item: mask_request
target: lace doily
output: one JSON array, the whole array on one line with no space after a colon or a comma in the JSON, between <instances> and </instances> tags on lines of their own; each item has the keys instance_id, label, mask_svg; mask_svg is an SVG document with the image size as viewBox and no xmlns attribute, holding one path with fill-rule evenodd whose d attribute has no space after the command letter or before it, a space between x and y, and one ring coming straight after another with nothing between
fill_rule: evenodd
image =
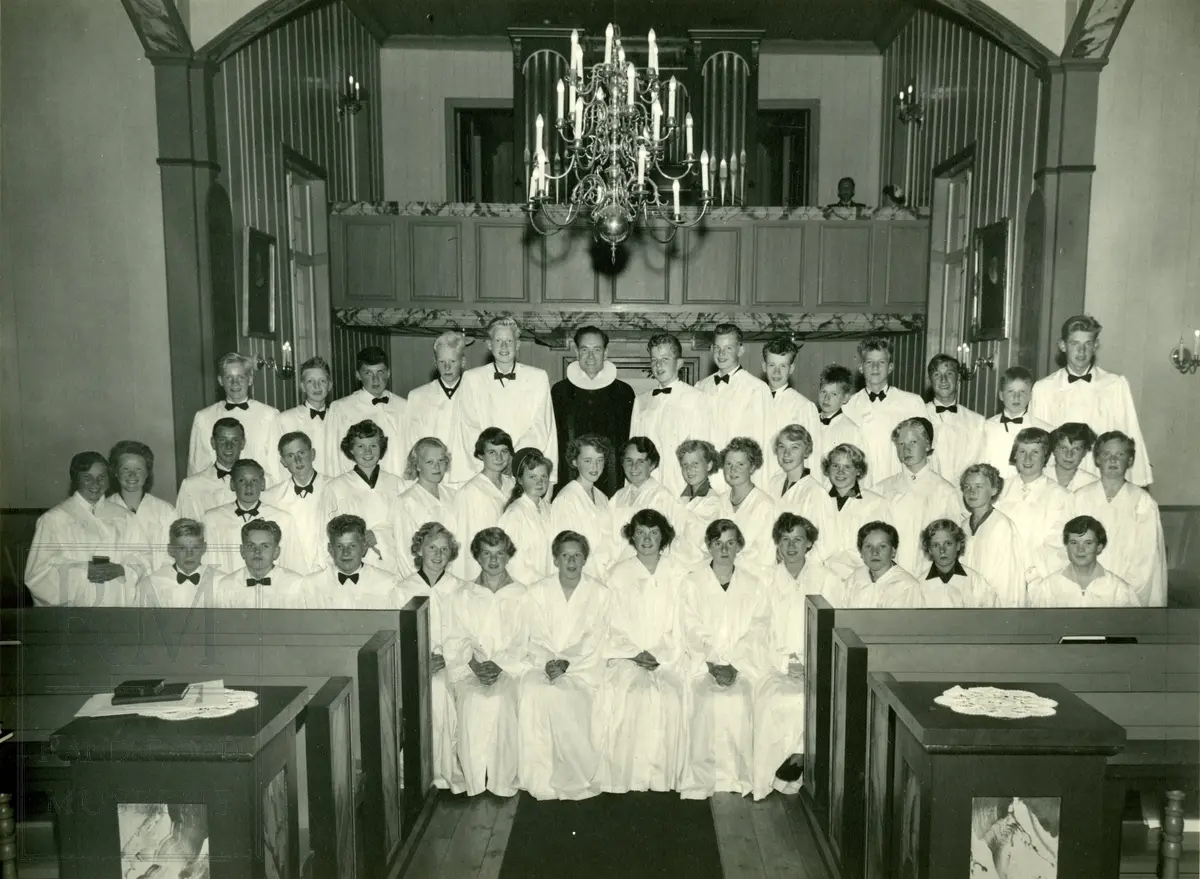
<instances>
[{"instance_id":1,"label":"lace doily","mask_svg":"<svg viewBox=\"0 0 1200 879\"><path fill-rule=\"evenodd\" d=\"M170 721L181 721L197 719L209 719L227 716L258 704L258 694L250 691L226 689L222 686L214 686L206 684L198 684L189 689L188 696L180 702L157 705L151 704L138 706L137 715Z\"/></svg>"},{"instance_id":2,"label":"lace doily","mask_svg":"<svg viewBox=\"0 0 1200 879\"><path fill-rule=\"evenodd\" d=\"M1023 690L1003 689L992 687L979 687L963 688L956 685L935 698L935 702L959 714L1009 719L1052 716L1056 714L1057 701Z\"/></svg>"}]
</instances>

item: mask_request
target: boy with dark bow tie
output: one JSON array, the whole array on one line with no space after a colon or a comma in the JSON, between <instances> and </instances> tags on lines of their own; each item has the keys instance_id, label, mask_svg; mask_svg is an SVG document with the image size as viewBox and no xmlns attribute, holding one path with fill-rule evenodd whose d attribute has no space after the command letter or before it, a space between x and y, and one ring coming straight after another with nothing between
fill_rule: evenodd
<instances>
[{"instance_id":1,"label":"boy with dark bow tie","mask_svg":"<svg viewBox=\"0 0 1200 879\"><path fill-rule=\"evenodd\" d=\"M246 522L240 529L239 553L245 565L218 579L212 606L222 608L304 608L309 606L302 598L302 577L294 571L279 564L281 552L282 529L277 522L259 517Z\"/></svg>"},{"instance_id":2,"label":"boy with dark bow tie","mask_svg":"<svg viewBox=\"0 0 1200 879\"><path fill-rule=\"evenodd\" d=\"M934 426L938 439L935 450L930 458L930 466L945 479L955 485L966 468L982 460L984 436L984 418L958 401L960 363L956 358L940 352L930 360L926 372L933 392L933 400L926 404L926 416Z\"/></svg>"},{"instance_id":3,"label":"boy with dark bow tie","mask_svg":"<svg viewBox=\"0 0 1200 879\"><path fill-rule=\"evenodd\" d=\"M194 416L189 443L188 475L200 473L214 463L215 455L210 441L215 423L221 418L233 418L241 424L244 430L245 446L248 456L264 461L272 461L274 456L271 450L272 434L279 410L250 398L255 372L255 360L236 352L231 352L221 357L217 364L218 382L224 393L224 399L200 410ZM277 477L272 466L271 479Z\"/></svg>"},{"instance_id":4,"label":"boy with dark bow tie","mask_svg":"<svg viewBox=\"0 0 1200 879\"><path fill-rule=\"evenodd\" d=\"M236 461L229 477L235 500L207 511L202 520L214 563L226 574L237 570L240 552L242 527L247 523L259 519L271 519L281 531L279 546L284 567L299 573L308 571L298 529L291 515L284 510L261 500L265 485L263 468L256 460L245 458Z\"/></svg>"},{"instance_id":5,"label":"boy with dark bow tie","mask_svg":"<svg viewBox=\"0 0 1200 879\"><path fill-rule=\"evenodd\" d=\"M399 580L394 574L381 568L365 563L368 547L366 536L367 528L365 520L356 515L342 514L332 518L326 526L328 565L304 579L304 593L322 607L328 609L399 609L408 601L409 593L399 587Z\"/></svg>"},{"instance_id":6,"label":"boy with dark bow tie","mask_svg":"<svg viewBox=\"0 0 1200 879\"><path fill-rule=\"evenodd\" d=\"M365 420L373 421L382 431L393 451L392 457L384 459L379 465L383 470L397 476L403 474L403 463L412 440L406 428L407 416L407 403L405 398L389 390L391 374L388 356L384 350L376 345L360 349L356 357L356 374L361 384L360 389L330 405L327 431L332 431L329 438L337 444L341 443L350 427ZM351 471L354 463L344 456L334 454L329 464L330 470L326 475L332 477Z\"/></svg>"},{"instance_id":7,"label":"boy with dark bow tie","mask_svg":"<svg viewBox=\"0 0 1200 879\"><path fill-rule=\"evenodd\" d=\"M324 475L339 472L341 466L338 445L342 437L333 435L333 423L329 417L330 405L328 398L332 387L332 374L328 363L323 357L315 356L305 361L298 370L298 380L303 400L298 406L280 412L273 427L271 448L273 452L278 449L280 436L299 431L307 435L312 443L314 465ZM287 479L286 467L278 473L279 480Z\"/></svg>"},{"instance_id":8,"label":"boy with dark bow tie","mask_svg":"<svg viewBox=\"0 0 1200 879\"><path fill-rule=\"evenodd\" d=\"M205 533L201 523L192 519L183 518L173 521L169 529L167 552L172 562L142 576L136 587L136 593L128 598L127 606L140 607L203 607L212 606L215 584L221 573L217 566L202 562L206 550Z\"/></svg>"},{"instance_id":9,"label":"boy with dark bow tie","mask_svg":"<svg viewBox=\"0 0 1200 879\"><path fill-rule=\"evenodd\" d=\"M655 477L677 498L687 485L675 452L685 440L701 438L704 434L707 415L700 392L679 378L679 371L682 364L682 345L674 335L659 332L649 339L647 346L650 362L650 374L656 384L654 388L642 392L635 397L630 424L630 435L648 437L659 450L663 460Z\"/></svg>"},{"instance_id":10,"label":"boy with dark bow tie","mask_svg":"<svg viewBox=\"0 0 1200 879\"><path fill-rule=\"evenodd\" d=\"M865 387L852 396L844 407L844 412L861 427L863 443L860 447L865 454L868 467L865 483L869 488L902 470L892 444L892 432L899 423L910 418L925 417L925 404L919 395L901 390L890 383L893 366L892 343L885 337L871 337L861 341L857 347L861 370L865 381Z\"/></svg>"},{"instance_id":11,"label":"boy with dark bow tie","mask_svg":"<svg viewBox=\"0 0 1200 879\"><path fill-rule=\"evenodd\" d=\"M1048 433L1053 427L1030 413L1029 408L1032 389L1034 385L1033 375L1026 367L1012 366L1001 374L999 386L999 397L1003 407L1001 412L987 419L984 425L984 436L982 454L979 462L993 465L1006 480L1014 476L1016 472L1010 461L1014 440L1023 428L1040 428Z\"/></svg>"},{"instance_id":12,"label":"boy with dark bow tie","mask_svg":"<svg viewBox=\"0 0 1200 879\"><path fill-rule=\"evenodd\" d=\"M241 457L246 444L244 427L239 421L231 417L222 417L214 423L209 441L215 456L214 462L198 473L185 477L181 483L176 502L177 516L200 521L207 510L227 503L231 496L230 473L235 462Z\"/></svg>"}]
</instances>

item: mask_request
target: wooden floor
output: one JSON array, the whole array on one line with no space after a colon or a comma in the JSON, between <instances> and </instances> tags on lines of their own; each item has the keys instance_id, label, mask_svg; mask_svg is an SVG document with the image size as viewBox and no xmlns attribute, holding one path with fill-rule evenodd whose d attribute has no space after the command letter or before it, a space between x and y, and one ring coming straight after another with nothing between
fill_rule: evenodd
<instances>
[{"instance_id":1,"label":"wooden floor","mask_svg":"<svg viewBox=\"0 0 1200 879\"><path fill-rule=\"evenodd\" d=\"M775 794L760 802L730 794L718 794L710 800L725 879L829 879L797 797ZM443 793L406 874L406 879L497 879L517 807L518 797L502 799L487 793L473 798ZM586 865L581 865L578 877L587 877Z\"/></svg>"}]
</instances>

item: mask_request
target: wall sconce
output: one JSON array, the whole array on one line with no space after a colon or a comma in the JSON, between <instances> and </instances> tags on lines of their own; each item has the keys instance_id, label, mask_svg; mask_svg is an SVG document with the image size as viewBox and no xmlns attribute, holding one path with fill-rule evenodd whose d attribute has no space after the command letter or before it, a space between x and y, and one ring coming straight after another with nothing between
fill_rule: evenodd
<instances>
[{"instance_id":1,"label":"wall sconce","mask_svg":"<svg viewBox=\"0 0 1200 879\"><path fill-rule=\"evenodd\" d=\"M910 84L907 89L899 92L897 100L898 116L901 123L906 124L914 122L918 124L923 123L924 109L914 90L914 86Z\"/></svg>"},{"instance_id":2,"label":"wall sconce","mask_svg":"<svg viewBox=\"0 0 1200 879\"><path fill-rule=\"evenodd\" d=\"M956 356L959 362L958 374L961 381L967 381L975 375L981 366L994 369L994 357L975 357L968 343L957 345Z\"/></svg>"},{"instance_id":3,"label":"wall sconce","mask_svg":"<svg viewBox=\"0 0 1200 879\"><path fill-rule=\"evenodd\" d=\"M295 378L295 372L291 342L284 342L282 346L281 362L277 363L274 358L264 358L260 356L257 361L257 366L260 371L265 367L269 367L275 370L278 377L286 381Z\"/></svg>"},{"instance_id":4,"label":"wall sconce","mask_svg":"<svg viewBox=\"0 0 1200 879\"><path fill-rule=\"evenodd\" d=\"M1181 337L1178 344L1169 354L1172 363L1178 371L1184 374L1194 374L1200 367L1200 328L1194 332L1194 343L1190 350L1184 346L1183 338Z\"/></svg>"},{"instance_id":5,"label":"wall sconce","mask_svg":"<svg viewBox=\"0 0 1200 879\"><path fill-rule=\"evenodd\" d=\"M362 87L361 81L356 80L354 76L350 74L346 90L338 98L338 116L344 116L348 113L356 114L362 110L366 103L366 94Z\"/></svg>"}]
</instances>

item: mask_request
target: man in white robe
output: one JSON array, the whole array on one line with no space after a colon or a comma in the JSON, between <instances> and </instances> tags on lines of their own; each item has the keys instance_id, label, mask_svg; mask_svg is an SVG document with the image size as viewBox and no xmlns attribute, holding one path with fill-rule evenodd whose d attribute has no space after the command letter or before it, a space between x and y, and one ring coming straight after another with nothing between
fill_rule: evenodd
<instances>
[{"instance_id":1,"label":"man in white robe","mask_svg":"<svg viewBox=\"0 0 1200 879\"><path fill-rule=\"evenodd\" d=\"M339 447L341 436L335 437L331 421L328 416L330 411L328 396L332 387L331 372L328 362L322 357L316 356L304 361L299 370L299 383L304 399L300 404L290 409L279 412L273 427L271 449L278 450L280 438L289 433L301 432L308 436L313 448L313 462L318 471L327 476L335 475L344 469L342 454ZM286 478L286 468L278 473L281 480Z\"/></svg>"},{"instance_id":2,"label":"man in white robe","mask_svg":"<svg viewBox=\"0 0 1200 879\"><path fill-rule=\"evenodd\" d=\"M211 440L215 423L221 418L234 418L244 427L245 455L268 464L273 481L278 476L274 467L275 456L272 444L275 421L279 413L275 408L249 398L255 374L255 361L234 351L223 356L217 363L218 382L224 391L224 399L200 410L194 415L189 442L188 475L200 473L213 464L216 458Z\"/></svg>"},{"instance_id":3,"label":"man in white robe","mask_svg":"<svg viewBox=\"0 0 1200 879\"><path fill-rule=\"evenodd\" d=\"M985 418L959 402L959 360L946 354L937 354L930 361L926 372L933 391L933 400L926 404L926 417L932 422L937 440L936 449L930 456L930 465L936 472L953 485L957 485L964 470L971 465L983 461L984 433Z\"/></svg>"},{"instance_id":4,"label":"man in white robe","mask_svg":"<svg viewBox=\"0 0 1200 879\"><path fill-rule=\"evenodd\" d=\"M597 775L603 743L604 717L599 691L604 678L604 648L608 628L610 593L606 585L582 572L589 552L586 538L568 530L556 536L553 546L557 574L529 586L525 601L529 667L520 682L519 737L519 775L523 787L537 799L581 800L601 793Z\"/></svg>"},{"instance_id":5,"label":"man in white robe","mask_svg":"<svg viewBox=\"0 0 1200 879\"><path fill-rule=\"evenodd\" d=\"M410 391L407 402L408 431L413 443L424 437L436 437L449 447L457 415L456 398L465 366L467 341L460 331L447 331L438 336L433 343L434 360L438 375L433 380ZM469 478L472 460L452 469L447 480L453 484L455 475L463 473Z\"/></svg>"},{"instance_id":6,"label":"man in white robe","mask_svg":"<svg viewBox=\"0 0 1200 879\"><path fill-rule=\"evenodd\" d=\"M762 351L763 369L771 396L767 442L763 447L766 458L763 471L759 478L764 487L776 476L781 474L779 464L770 452L780 431L786 426L795 424L805 428L811 437L816 434L818 425L818 411L816 405L793 388L790 383L799 349L789 336L779 336L764 344Z\"/></svg>"},{"instance_id":7,"label":"man in white robe","mask_svg":"<svg viewBox=\"0 0 1200 879\"><path fill-rule=\"evenodd\" d=\"M358 391L332 402L328 418L331 437L339 446L351 426L365 420L371 420L383 431L390 452L379 464L383 470L398 477L402 476L408 452L414 439L407 430L407 403L404 397L389 390L391 375L389 359L385 351L376 345L360 349L356 357L356 373L361 385ZM336 458L336 467L328 475L332 477L352 470L355 463L343 454Z\"/></svg>"},{"instance_id":8,"label":"man in white robe","mask_svg":"<svg viewBox=\"0 0 1200 879\"><path fill-rule=\"evenodd\" d=\"M456 393L458 412L450 443L452 458L451 483L463 483L478 472L474 451L476 440L482 431L489 427L498 427L510 436L516 448L532 447L539 449L554 462L558 460L557 432L547 373L542 369L516 362L520 346L520 327L512 318L500 317L492 320L488 327L488 347L494 363L466 370Z\"/></svg>"},{"instance_id":9,"label":"man in white robe","mask_svg":"<svg viewBox=\"0 0 1200 879\"><path fill-rule=\"evenodd\" d=\"M741 366L741 359L745 353L741 331L735 324L723 323L716 326L711 351L718 371L698 381L696 388L706 400L706 422L702 427L701 437L708 440L718 449L723 449L733 437L744 436L753 439L763 449L771 448L773 420L771 395L766 383ZM719 491L725 489L717 475L713 480Z\"/></svg>"},{"instance_id":10,"label":"man in white robe","mask_svg":"<svg viewBox=\"0 0 1200 879\"><path fill-rule=\"evenodd\" d=\"M281 436L278 447L281 464L288 477L267 489L262 496L264 503L289 513L297 532L287 536L298 543L302 561L296 571L307 575L327 565L328 559L323 549L326 535L326 526L335 511L330 477L313 469L314 457L316 453L306 433L297 431Z\"/></svg>"},{"instance_id":11,"label":"man in white robe","mask_svg":"<svg viewBox=\"0 0 1200 879\"><path fill-rule=\"evenodd\" d=\"M650 372L658 386L640 394L635 398L630 427L630 436L646 436L654 442L663 459L657 478L670 493L677 496L684 490L686 484L676 456L679 445L686 440L701 438L706 431L707 414L699 391L680 380L678 374L682 359L682 346L676 337L666 333L653 336L647 344L650 361Z\"/></svg>"},{"instance_id":12,"label":"man in white robe","mask_svg":"<svg viewBox=\"0 0 1200 879\"><path fill-rule=\"evenodd\" d=\"M205 512L203 521L211 561L225 573L231 573L240 567L242 560L242 529L247 522L264 519L274 522L282 533L279 547L281 551L280 560L284 568L299 573L308 569L303 536L289 512L261 500L265 480L262 466L254 459L238 459L229 476L236 500Z\"/></svg>"},{"instance_id":13,"label":"man in white robe","mask_svg":"<svg viewBox=\"0 0 1200 879\"><path fill-rule=\"evenodd\" d=\"M1086 423L1097 433L1120 431L1133 440L1139 452L1128 477L1130 482L1142 487L1150 485L1153 479L1151 466L1128 381L1123 375L1108 372L1096 366L1095 359L1099 346L1100 322L1088 315L1075 315L1063 323L1058 349L1065 355L1067 365L1034 384L1030 410L1031 414L1055 426L1068 422ZM1095 463L1085 458L1082 466L1085 472L1092 472Z\"/></svg>"},{"instance_id":14,"label":"man in white robe","mask_svg":"<svg viewBox=\"0 0 1200 879\"><path fill-rule=\"evenodd\" d=\"M1048 432L1054 428L1028 411L1033 385L1033 374L1023 366L1013 366L1001 374L999 385L999 397L1003 406L1002 411L987 419L984 425L984 435L981 462L994 466L1007 482L1015 475L1014 466L1011 462L1013 444L1018 433L1024 428L1038 428Z\"/></svg>"},{"instance_id":15,"label":"man in white robe","mask_svg":"<svg viewBox=\"0 0 1200 879\"><path fill-rule=\"evenodd\" d=\"M843 408L846 415L861 427L864 444L860 447L865 454L868 466L865 486L873 489L886 479L900 473L901 467L893 447L892 434L896 426L904 420L925 415L925 404L919 395L901 390L889 384L893 366L891 342L885 338L874 337L862 340L858 346L860 368L865 380L865 387L852 396Z\"/></svg>"},{"instance_id":16,"label":"man in white robe","mask_svg":"<svg viewBox=\"0 0 1200 879\"><path fill-rule=\"evenodd\" d=\"M212 606L218 608L302 609L314 606L312 602L307 600L301 575L277 563L281 552L281 528L273 521L258 518L244 524L239 537L239 551L244 564L218 579L214 592Z\"/></svg>"},{"instance_id":17,"label":"man in white robe","mask_svg":"<svg viewBox=\"0 0 1200 879\"><path fill-rule=\"evenodd\" d=\"M411 597L410 593L400 588L399 578L392 572L365 562L368 552L365 521L358 516L343 513L330 520L326 529L329 565L304 579L304 592L323 609L352 609L377 610L402 609Z\"/></svg>"},{"instance_id":18,"label":"man in white robe","mask_svg":"<svg viewBox=\"0 0 1200 879\"><path fill-rule=\"evenodd\" d=\"M216 581L222 574L217 566L204 563L203 558L207 548L202 523L189 519L177 519L170 525L167 552L172 562L145 574L138 581L135 595L128 606L185 608L212 606Z\"/></svg>"},{"instance_id":19,"label":"man in white robe","mask_svg":"<svg viewBox=\"0 0 1200 879\"><path fill-rule=\"evenodd\" d=\"M847 368L838 364L830 364L823 369L819 379L817 401L819 411L817 429L812 433L813 445L810 467L816 473L820 474L826 457L832 449L839 445L846 444L852 445L861 450L864 446L862 427L844 412L844 407L854 394L855 375Z\"/></svg>"},{"instance_id":20,"label":"man in white robe","mask_svg":"<svg viewBox=\"0 0 1200 879\"><path fill-rule=\"evenodd\" d=\"M222 417L214 423L209 442L215 454L214 462L198 473L187 476L182 481L176 498L176 509L178 517L201 520L207 510L229 502L233 497L229 476L234 463L241 457L246 444L244 426L233 417Z\"/></svg>"}]
</instances>

